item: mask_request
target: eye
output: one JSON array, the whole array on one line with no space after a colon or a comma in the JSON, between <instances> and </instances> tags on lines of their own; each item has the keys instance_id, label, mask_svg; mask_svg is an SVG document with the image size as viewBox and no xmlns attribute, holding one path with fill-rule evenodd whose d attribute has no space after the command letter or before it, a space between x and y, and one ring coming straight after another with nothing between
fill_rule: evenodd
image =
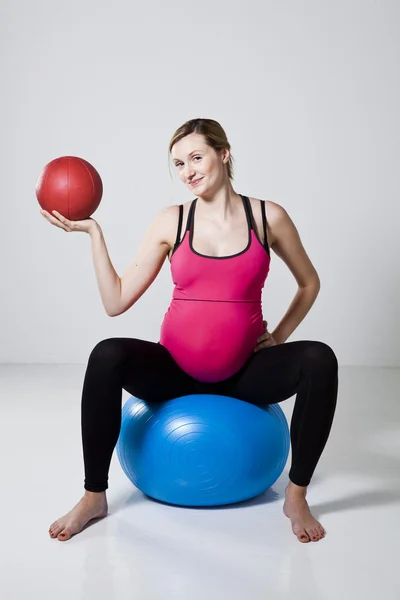
<instances>
[{"instance_id":1,"label":"eye","mask_svg":"<svg viewBox=\"0 0 400 600\"><path fill-rule=\"evenodd\" d=\"M177 162L175 166L177 167L181 165L182 164L184 163L181 162ZM197 155L193 157L193 159L197 158L201 159L202 157Z\"/></svg>"}]
</instances>

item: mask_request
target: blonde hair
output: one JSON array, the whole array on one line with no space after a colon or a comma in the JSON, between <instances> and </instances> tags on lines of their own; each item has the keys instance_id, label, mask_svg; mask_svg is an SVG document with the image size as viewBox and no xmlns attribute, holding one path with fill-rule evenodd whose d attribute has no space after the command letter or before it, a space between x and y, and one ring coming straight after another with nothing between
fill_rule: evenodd
<instances>
[{"instance_id":1,"label":"blonde hair","mask_svg":"<svg viewBox=\"0 0 400 600\"><path fill-rule=\"evenodd\" d=\"M224 130L220 124L216 121L211 119L196 118L186 122L176 130L171 139L169 146L168 157L170 154L173 146L181 139L192 133L200 134L204 136L206 144L211 147L217 152L223 149L231 150L231 147ZM233 172L233 158L231 154L226 164L228 177L231 181L234 177Z\"/></svg>"}]
</instances>

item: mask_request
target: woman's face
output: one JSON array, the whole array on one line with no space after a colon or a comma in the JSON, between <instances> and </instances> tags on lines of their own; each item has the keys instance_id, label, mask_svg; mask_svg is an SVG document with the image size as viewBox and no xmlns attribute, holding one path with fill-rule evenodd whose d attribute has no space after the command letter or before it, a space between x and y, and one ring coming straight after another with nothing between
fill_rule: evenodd
<instances>
[{"instance_id":1,"label":"woman's face","mask_svg":"<svg viewBox=\"0 0 400 600\"><path fill-rule=\"evenodd\" d=\"M171 151L172 158L180 179L191 190L198 196L203 195L205 191L211 189L222 180L226 172L226 168L225 164L229 157L229 151L225 150L221 153L217 153L214 149L207 145L202 135L193 133L183 138L174 145Z\"/></svg>"}]
</instances>

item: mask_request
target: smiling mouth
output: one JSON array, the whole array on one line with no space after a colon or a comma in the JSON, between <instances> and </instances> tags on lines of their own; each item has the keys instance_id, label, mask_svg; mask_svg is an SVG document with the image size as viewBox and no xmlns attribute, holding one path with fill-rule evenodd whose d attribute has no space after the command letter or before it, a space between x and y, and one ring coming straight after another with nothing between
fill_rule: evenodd
<instances>
[{"instance_id":1,"label":"smiling mouth","mask_svg":"<svg viewBox=\"0 0 400 600\"><path fill-rule=\"evenodd\" d=\"M193 186L198 184L203 178L203 177L199 179L189 183L191 184L189 185Z\"/></svg>"}]
</instances>

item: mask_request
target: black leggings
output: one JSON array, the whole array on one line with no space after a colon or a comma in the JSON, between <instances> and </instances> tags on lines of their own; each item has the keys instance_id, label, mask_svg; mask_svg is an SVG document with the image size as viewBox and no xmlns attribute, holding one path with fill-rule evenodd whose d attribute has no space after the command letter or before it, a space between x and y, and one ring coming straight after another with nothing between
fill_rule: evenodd
<instances>
[{"instance_id":1,"label":"black leggings","mask_svg":"<svg viewBox=\"0 0 400 600\"><path fill-rule=\"evenodd\" d=\"M120 433L123 389L133 396L149 401L161 402L177 397L193 394L219 394L234 397L257 405L278 403L297 394L291 421L290 433L292 450L292 461L289 477L292 482L300 486L308 485L327 441L331 428L336 406L338 387L338 362L333 350L321 341L295 341L265 348L253 354L241 370L228 379L217 383L203 383L192 378L179 367L165 347L158 343L133 338L109 338L97 344L90 355L83 385L81 410L83 451L85 474L84 488L89 491L100 492L108 489L108 473L112 455Z\"/></svg>"}]
</instances>

